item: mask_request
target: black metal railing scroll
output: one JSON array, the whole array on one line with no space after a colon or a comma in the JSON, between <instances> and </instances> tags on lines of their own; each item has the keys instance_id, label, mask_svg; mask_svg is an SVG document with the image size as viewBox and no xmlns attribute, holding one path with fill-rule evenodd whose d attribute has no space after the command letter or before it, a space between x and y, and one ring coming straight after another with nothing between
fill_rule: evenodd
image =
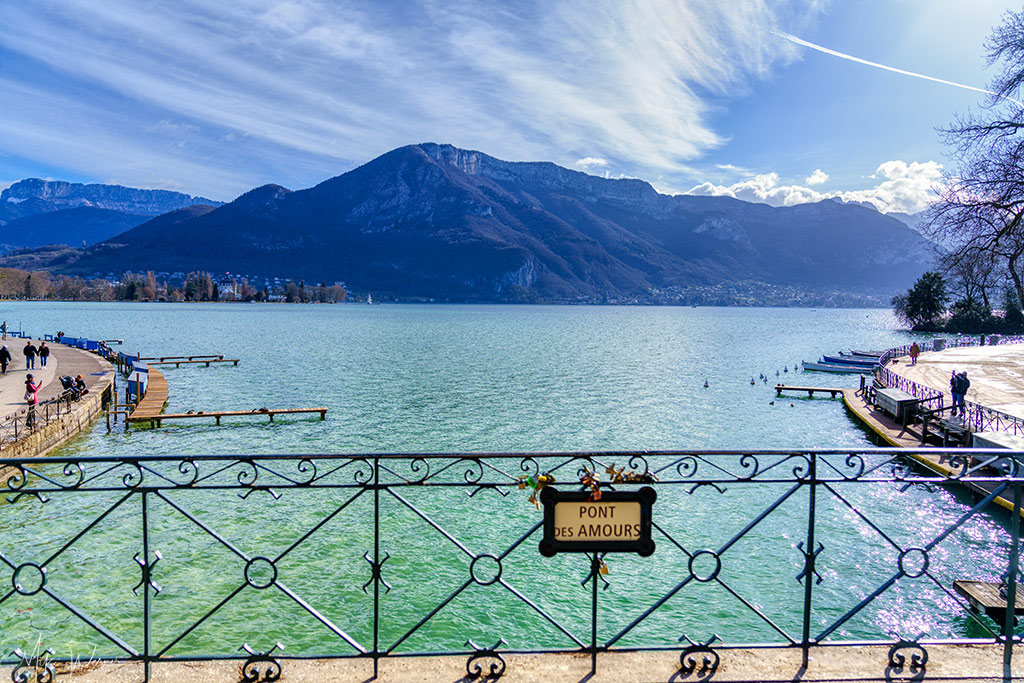
<instances>
[{"instance_id":1,"label":"black metal railing scroll","mask_svg":"<svg viewBox=\"0 0 1024 683\"><path fill-rule=\"evenodd\" d=\"M656 650L678 652L682 671L712 672L731 647L751 645L801 649L848 642L886 644L891 652L879 671L900 661L924 666L932 642L963 641L1000 645L1009 665L1019 641L1012 615L1000 621L974 611L952 584L962 578L997 584L1013 605L1020 578L1018 561L1023 452L987 450L920 451L943 462L943 476L911 464L905 450L725 452L685 451L515 454L287 455L3 459L0 548L0 662L28 676L43 676L61 661L111 660L151 663L241 657L246 681L281 676L290 657L365 658L374 662L397 655L456 654L465 656L467 676L500 677L510 653L565 652L589 654L595 669L604 651ZM541 557L542 514L527 497L545 484L564 490L656 489L652 523L655 554L571 553ZM970 488L975 499L954 494Z\"/></svg>"}]
</instances>

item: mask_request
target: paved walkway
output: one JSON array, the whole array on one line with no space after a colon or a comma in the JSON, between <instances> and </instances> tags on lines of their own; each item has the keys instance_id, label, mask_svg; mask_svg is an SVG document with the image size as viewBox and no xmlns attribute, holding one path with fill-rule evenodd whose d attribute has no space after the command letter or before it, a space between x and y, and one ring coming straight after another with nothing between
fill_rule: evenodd
<instances>
[{"instance_id":1,"label":"paved walkway","mask_svg":"<svg viewBox=\"0 0 1024 683\"><path fill-rule=\"evenodd\" d=\"M0 341L0 345L6 344L14 359L9 366L6 374L0 374L0 419L25 407L24 395L26 375L32 373L36 382L44 382L39 392L39 399L44 400L59 394L64 390L58 378L63 375L75 376L82 374L88 388L92 391L104 378L113 372L112 367L100 357L82 350L48 342L51 352L46 368L42 368L37 357L34 370L26 370L25 358L22 351L28 340L8 337L7 341ZM33 344L39 347L39 340L34 340Z\"/></svg>"},{"instance_id":2,"label":"paved walkway","mask_svg":"<svg viewBox=\"0 0 1024 683\"><path fill-rule=\"evenodd\" d=\"M911 366L908 358L901 358L897 364L887 366L895 372L915 382L944 392L947 397L946 406L951 403L949 380L952 372L966 371L971 384L966 397L969 401L1024 419L1024 344L1010 344L1002 346L963 347L934 352L921 353L917 365Z\"/></svg>"}]
</instances>

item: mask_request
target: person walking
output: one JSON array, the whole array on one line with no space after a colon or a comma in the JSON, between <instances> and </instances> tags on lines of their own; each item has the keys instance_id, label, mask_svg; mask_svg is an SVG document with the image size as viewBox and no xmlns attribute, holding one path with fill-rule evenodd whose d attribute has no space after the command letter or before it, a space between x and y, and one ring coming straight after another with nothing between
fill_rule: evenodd
<instances>
[{"instance_id":1,"label":"person walking","mask_svg":"<svg viewBox=\"0 0 1024 683\"><path fill-rule=\"evenodd\" d=\"M26 369L29 370L34 369L36 356L38 352L37 348L32 343L29 339L23 349L23 353L26 359Z\"/></svg>"},{"instance_id":2,"label":"person walking","mask_svg":"<svg viewBox=\"0 0 1024 683\"><path fill-rule=\"evenodd\" d=\"M0 333L2 333L2 339L6 341L7 335L7 331L8 327L6 321L3 321L0 325Z\"/></svg>"},{"instance_id":3,"label":"person walking","mask_svg":"<svg viewBox=\"0 0 1024 683\"><path fill-rule=\"evenodd\" d=\"M28 406L26 418L26 427L30 429L33 427L35 419L35 410L38 403L38 391L42 384L41 382L35 384L33 374L27 374L25 384L26 389L24 398Z\"/></svg>"},{"instance_id":4,"label":"person walking","mask_svg":"<svg viewBox=\"0 0 1024 683\"><path fill-rule=\"evenodd\" d=\"M971 383L967 376L966 371L962 371L959 376L960 381L959 386L960 410L960 414L962 417L966 417L965 401L967 391L968 391Z\"/></svg>"},{"instance_id":5,"label":"person walking","mask_svg":"<svg viewBox=\"0 0 1024 683\"><path fill-rule=\"evenodd\" d=\"M920 354L921 350L919 346L915 341L910 347L909 351L909 355L911 359L911 365L916 365L917 359Z\"/></svg>"},{"instance_id":6,"label":"person walking","mask_svg":"<svg viewBox=\"0 0 1024 683\"><path fill-rule=\"evenodd\" d=\"M12 362L13 358L9 350L5 344L0 349L0 374L6 374L8 365Z\"/></svg>"},{"instance_id":7,"label":"person walking","mask_svg":"<svg viewBox=\"0 0 1024 683\"><path fill-rule=\"evenodd\" d=\"M956 416L958 411L958 407L962 401L962 398L959 394L960 382L959 377L955 370L951 373L950 385L952 400L952 406L951 415Z\"/></svg>"},{"instance_id":8,"label":"person walking","mask_svg":"<svg viewBox=\"0 0 1024 683\"><path fill-rule=\"evenodd\" d=\"M50 354L50 348L46 346L45 340L43 341L38 349L38 353L41 367L44 368L47 366L47 361Z\"/></svg>"}]
</instances>

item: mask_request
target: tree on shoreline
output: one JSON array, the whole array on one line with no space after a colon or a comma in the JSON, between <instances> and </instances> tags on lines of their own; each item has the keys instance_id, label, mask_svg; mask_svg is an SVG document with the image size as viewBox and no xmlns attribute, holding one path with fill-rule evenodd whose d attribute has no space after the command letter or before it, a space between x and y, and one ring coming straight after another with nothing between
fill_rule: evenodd
<instances>
[{"instance_id":1,"label":"tree on shoreline","mask_svg":"<svg viewBox=\"0 0 1024 683\"><path fill-rule=\"evenodd\" d=\"M941 329L942 319L947 309L949 298L946 282L941 274L934 271L924 273L906 294L893 297L892 304L898 318L915 330L930 330Z\"/></svg>"}]
</instances>

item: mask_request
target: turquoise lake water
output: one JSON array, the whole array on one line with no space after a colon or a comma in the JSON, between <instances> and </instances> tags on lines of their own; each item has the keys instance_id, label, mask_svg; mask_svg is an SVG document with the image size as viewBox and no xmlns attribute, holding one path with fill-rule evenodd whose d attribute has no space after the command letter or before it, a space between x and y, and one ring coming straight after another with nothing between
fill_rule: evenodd
<instances>
[{"instance_id":1,"label":"turquoise lake water","mask_svg":"<svg viewBox=\"0 0 1024 683\"><path fill-rule=\"evenodd\" d=\"M312 453L603 451L607 450L868 448L868 435L849 419L840 401L775 396L775 382L855 387L858 377L794 372L800 361L851 348L882 349L908 342L888 310L508 306L17 303L4 306L2 313L15 330L126 340L122 350L149 356L218 353L241 360L239 366L162 368L171 388L167 411L327 406L328 418L165 423L164 428L107 432L102 421L57 453L66 456ZM394 589L383 598L382 644L392 643L467 580L470 558L409 508L415 506L476 554L504 552L540 518L524 494L403 489L407 504L390 496L382 507L383 549L392 554L383 571ZM815 588L815 625L835 619L891 575L898 554L877 534L880 528L904 546L925 544L971 506L957 491L888 485L849 486L843 495L870 514L870 524L833 496L820 501L823 582ZM982 516L955 533L930 555L939 585L927 578L904 579L833 635L844 638L984 636L946 592L953 578L994 579L1003 568L1006 534L1000 522ZM364 645L372 642L372 598L361 590L369 577L363 554L372 548L372 505L363 496L278 564L279 578ZM154 503L153 545L164 557L154 571L163 591L154 598L154 642L165 644L238 586L245 563L163 501ZM47 585L75 596L76 604L136 645L141 637L141 600L129 591L138 579L138 504L121 506L52 563ZM798 634L803 586L796 581L806 524L806 495L786 502L723 555L723 579L746 600L762 607L785 631ZM339 499L323 492L290 490L280 498L182 491L168 496L251 556L274 556L339 505ZM473 585L408 638L396 651L462 650L467 637L487 645L504 636L512 648L573 648L573 642L502 587ZM351 651L281 591L247 589L168 652L234 652L245 641L257 647L284 641L288 654ZM617 645L675 646L682 634L704 641L715 632L728 642L778 641L778 633L722 586L710 581L683 590ZM655 520L690 550L719 547L785 491L777 485L660 489ZM117 496L88 494L0 504L1 552L16 564L48 557ZM502 577L581 638L589 639L589 587L579 586L589 567L583 556L539 557L537 537L519 546L504 560ZM653 558L609 557L609 587L601 592L601 637L610 637L678 583L689 558L663 539ZM79 620L40 594L0 602L0 627L8 650L42 640L60 651L118 652L108 640L81 627ZM11 568L3 566L0 581L10 585Z\"/></svg>"}]
</instances>

